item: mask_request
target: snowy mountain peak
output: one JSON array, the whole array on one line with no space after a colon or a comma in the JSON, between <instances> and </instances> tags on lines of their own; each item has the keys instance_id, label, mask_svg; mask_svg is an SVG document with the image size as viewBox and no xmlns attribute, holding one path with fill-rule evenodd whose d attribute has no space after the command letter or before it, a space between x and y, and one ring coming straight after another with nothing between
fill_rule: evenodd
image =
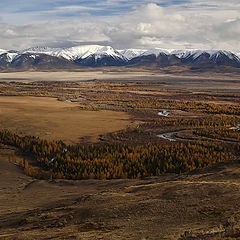
<instances>
[{"instance_id":1,"label":"snowy mountain peak","mask_svg":"<svg viewBox=\"0 0 240 240\"><path fill-rule=\"evenodd\" d=\"M72 60L79 59L79 58L84 59L90 56L95 55L95 57L98 57L106 55L119 58L123 58L123 56L118 52L110 46L91 45L86 45L82 46L78 46L70 48L63 49L58 53L58 57L62 57L68 59L68 60Z\"/></svg>"},{"instance_id":2,"label":"snowy mountain peak","mask_svg":"<svg viewBox=\"0 0 240 240\"><path fill-rule=\"evenodd\" d=\"M81 46L77 46L69 48L58 48L38 47L30 48L23 51L20 53L40 53L49 55L57 57L65 58L65 59L73 61L80 58L83 59L93 55L97 58L106 55L118 58L124 58L122 55L110 46L90 45L85 45Z\"/></svg>"},{"instance_id":3,"label":"snowy mountain peak","mask_svg":"<svg viewBox=\"0 0 240 240\"><path fill-rule=\"evenodd\" d=\"M0 49L0 57L1 55L5 55L5 57L6 61L10 63L11 61L12 63L12 60L19 54L15 51L9 51L2 49Z\"/></svg>"},{"instance_id":4,"label":"snowy mountain peak","mask_svg":"<svg viewBox=\"0 0 240 240\"><path fill-rule=\"evenodd\" d=\"M218 58L219 57L224 55L231 59L233 59L236 57L232 52L223 50L202 50L192 49L189 49L185 50L174 50L170 52L170 53L175 55L181 59L184 59L191 58L194 60L201 56L203 54L208 54L210 59L213 60Z\"/></svg>"},{"instance_id":5,"label":"snowy mountain peak","mask_svg":"<svg viewBox=\"0 0 240 240\"><path fill-rule=\"evenodd\" d=\"M217 51L208 51L208 52L210 55L210 59L217 59L218 57L225 56L232 60L234 60L236 57L236 55L229 51L219 50Z\"/></svg>"},{"instance_id":6,"label":"snowy mountain peak","mask_svg":"<svg viewBox=\"0 0 240 240\"><path fill-rule=\"evenodd\" d=\"M19 54L44 54L52 56L57 57L57 56L59 52L60 50L61 52L61 48L54 48L44 47L40 47L36 46L38 47L34 47L27 49L24 50L19 52Z\"/></svg>"},{"instance_id":7,"label":"snowy mountain peak","mask_svg":"<svg viewBox=\"0 0 240 240\"><path fill-rule=\"evenodd\" d=\"M171 50L159 48L154 48L150 49L146 51L142 54L142 56L153 55L155 55L157 58L160 54L164 54L168 55L169 54Z\"/></svg>"},{"instance_id":8,"label":"snowy mountain peak","mask_svg":"<svg viewBox=\"0 0 240 240\"><path fill-rule=\"evenodd\" d=\"M141 55L148 50L140 49L124 49L122 50L118 50L118 52L120 52L126 59L130 60Z\"/></svg>"},{"instance_id":9,"label":"snowy mountain peak","mask_svg":"<svg viewBox=\"0 0 240 240\"><path fill-rule=\"evenodd\" d=\"M171 54L173 54L179 58L181 59L190 58L190 57L194 59L198 58L200 55L204 53L204 51L200 50L192 50L194 49L188 50L189 49L185 50L175 50L171 51Z\"/></svg>"},{"instance_id":10,"label":"snowy mountain peak","mask_svg":"<svg viewBox=\"0 0 240 240\"><path fill-rule=\"evenodd\" d=\"M7 55L7 59L10 64L17 55L18 57L18 53L16 53L8 52Z\"/></svg>"}]
</instances>

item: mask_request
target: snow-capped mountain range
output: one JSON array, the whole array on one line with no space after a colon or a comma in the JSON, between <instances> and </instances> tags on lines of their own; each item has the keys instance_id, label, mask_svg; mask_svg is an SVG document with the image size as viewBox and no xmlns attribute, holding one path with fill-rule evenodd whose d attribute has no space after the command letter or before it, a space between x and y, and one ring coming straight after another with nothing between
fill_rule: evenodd
<instances>
[{"instance_id":1,"label":"snow-capped mountain range","mask_svg":"<svg viewBox=\"0 0 240 240\"><path fill-rule=\"evenodd\" d=\"M162 67L174 65L182 65L187 64L196 66L209 67L221 65L236 67L240 67L240 52L234 52L219 50L182 50L157 48L147 49L127 49L117 50L110 46L90 45L85 45L68 48L59 48L39 47L35 47L18 51L0 49L0 69L11 68L28 68L45 67L49 68L54 67L58 68L65 67L90 66L90 67L101 66L120 66L131 65L136 66L149 65L153 65L157 67Z\"/></svg>"},{"instance_id":2,"label":"snow-capped mountain range","mask_svg":"<svg viewBox=\"0 0 240 240\"><path fill-rule=\"evenodd\" d=\"M58 48L38 47L30 48L22 51L21 53L24 54L28 53L33 54L44 54L57 57L63 58L72 61L74 61L78 59L84 59L89 57L90 56L94 55L96 59L101 57L104 56L110 56L116 58L123 58L123 55L119 52L114 49L110 46L90 45L83 45L85 46L80 46L68 48Z\"/></svg>"}]
</instances>

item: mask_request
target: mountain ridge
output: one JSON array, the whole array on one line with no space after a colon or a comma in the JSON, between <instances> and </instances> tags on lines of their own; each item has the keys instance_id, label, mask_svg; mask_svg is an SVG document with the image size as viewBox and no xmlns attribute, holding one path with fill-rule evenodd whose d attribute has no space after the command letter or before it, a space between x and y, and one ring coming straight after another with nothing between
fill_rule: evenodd
<instances>
[{"instance_id":1,"label":"mountain ridge","mask_svg":"<svg viewBox=\"0 0 240 240\"><path fill-rule=\"evenodd\" d=\"M229 66L237 68L240 68L240 52L233 52L225 50L209 50L187 49L183 50L177 49L168 49L160 48L140 49L134 48L117 50L110 46L92 45L84 45L75 47L65 48L34 47L18 51L0 49L0 69L19 68L24 65L25 68L38 68L39 66L49 68L53 67L58 68L71 66L76 67L80 66L85 67L117 66L151 66L160 67L190 65L191 67L210 68L214 66Z\"/></svg>"}]
</instances>

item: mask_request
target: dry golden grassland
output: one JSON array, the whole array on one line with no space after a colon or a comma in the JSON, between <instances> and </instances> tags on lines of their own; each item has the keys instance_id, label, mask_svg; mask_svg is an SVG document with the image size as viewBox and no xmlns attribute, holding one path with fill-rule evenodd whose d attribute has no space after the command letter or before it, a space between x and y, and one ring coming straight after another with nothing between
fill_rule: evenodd
<instances>
[{"instance_id":1,"label":"dry golden grassland","mask_svg":"<svg viewBox=\"0 0 240 240\"><path fill-rule=\"evenodd\" d=\"M58 140L62 140L67 143L78 143L81 137L89 137L91 141L96 141L99 135L124 129L131 124L130 117L127 113L103 110L99 111L85 111L80 109L78 103L69 103L61 101L57 101L57 99L45 97L34 97L0 96L0 124L1 128L9 129L21 135L31 135L38 136L45 139Z\"/></svg>"}]
</instances>

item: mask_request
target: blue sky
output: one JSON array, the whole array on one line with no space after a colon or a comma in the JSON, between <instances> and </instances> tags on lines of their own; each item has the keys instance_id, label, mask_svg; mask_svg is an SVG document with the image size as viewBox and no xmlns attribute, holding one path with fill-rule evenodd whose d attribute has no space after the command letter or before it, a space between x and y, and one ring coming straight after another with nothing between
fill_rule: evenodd
<instances>
[{"instance_id":1,"label":"blue sky","mask_svg":"<svg viewBox=\"0 0 240 240\"><path fill-rule=\"evenodd\" d=\"M161 47L166 48L196 48L215 49L219 48L240 50L240 0L168 0L155 0L149 1L145 0L131 1L107 0L103 1L89 0L19 0L0 1L0 48L15 49L20 49L38 45L59 46L72 46L82 44L107 44L117 48L130 48L134 47L141 48Z\"/></svg>"},{"instance_id":2,"label":"blue sky","mask_svg":"<svg viewBox=\"0 0 240 240\"><path fill-rule=\"evenodd\" d=\"M9 0L6 2L0 2L0 14L5 22L13 24L28 24L29 21L33 22L56 18L54 19L58 19L69 18L78 16L80 17L88 15L95 16L109 16L125 14L132 11L137 7L145 4L152 3L165 7L170 6L180 6L187 7L189 1L173 0L148 1L144 0L132 1L107 0L103 1L89 0L88 1L84 0L81 1L77 0L35 0Z\"/></svg>"}]
</instances>

